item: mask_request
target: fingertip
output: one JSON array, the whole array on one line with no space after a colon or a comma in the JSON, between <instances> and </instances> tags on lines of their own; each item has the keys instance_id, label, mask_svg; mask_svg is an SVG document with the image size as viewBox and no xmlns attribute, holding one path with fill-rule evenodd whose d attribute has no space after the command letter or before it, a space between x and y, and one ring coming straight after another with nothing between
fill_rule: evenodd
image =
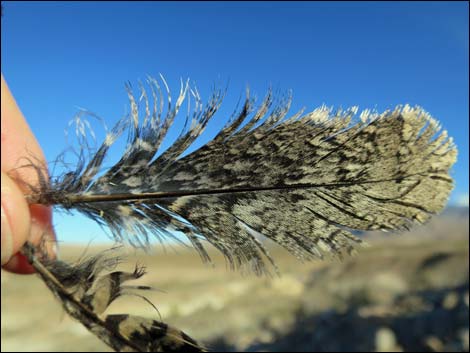
<instances>
[{"instance_id":1,"label":"fingertip","mask_svg":"<svg viewBox=\"0 0 470 353\"><path fill-rule=\"evenodd\" d=\"M6 264L1 267L9 272L13 272L19 274L30 274L35 273L35 270L31 264L30 264L25 255L24 255L20 252L16 252L10 259Z\"/></svg>"}]
</instances>

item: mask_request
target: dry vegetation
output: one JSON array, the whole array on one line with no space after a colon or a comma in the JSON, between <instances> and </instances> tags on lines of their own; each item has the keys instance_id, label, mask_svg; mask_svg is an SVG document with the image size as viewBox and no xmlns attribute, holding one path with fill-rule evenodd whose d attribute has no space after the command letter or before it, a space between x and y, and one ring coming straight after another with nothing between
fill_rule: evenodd
<instances>
[{"instance_id":1,"label":"dry vegetation","mask_svg":"<svg viewBox=\"0 0 470 353\"><path fill-rule=\"evenodd\" d=\"M378 351L382 350L429 351L468 351L469 295L468 209L438 217L429 224L402 235L368 235L370 247L359 249L359 255L340 262L331 260L301 263L278 247L271 250L281 269L282 277L262 278L227 271L222 259L215 255L216 264L214 268L201 263L196 253L182 249L169 249L164 254L160 247L151 255L136 254L139 262L146 264L149 274L138 281L158 288L147 296L157 307L163 320L184 330L214 350L280 351L288 349L299 351ZM17 276L2 271L1 338L1 351L110 351L107 347L80 325L66 316L57 302L38 279L33 276ZM110 307L113 313L130 313L159 319L159 314L148 304L139 298L130 296L119 300ZM83 252L83 248L76 248L63 244L60 256L65 259L75 259ZM124 266L132 267L137 258L132 256Z\"/></svg>"}]
</instances>

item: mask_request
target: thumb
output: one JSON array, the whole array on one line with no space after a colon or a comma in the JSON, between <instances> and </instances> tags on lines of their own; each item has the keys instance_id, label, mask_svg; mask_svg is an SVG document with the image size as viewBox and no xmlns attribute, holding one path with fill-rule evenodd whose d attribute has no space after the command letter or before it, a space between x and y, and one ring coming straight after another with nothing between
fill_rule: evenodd
<instances>
[{"instance_id":1,"label":"thumb","mask_svg":"<svg viewBox=\"0 0 470 353\"><path fill-rule=\"evenodd\" d=\"M29 208L22 192L18 186L7 174L2 171L1 174L1 264L2 266L8 262L14 254L18 252L29 237L31 225L31 218Z\"/></svg>"}]
</instances>

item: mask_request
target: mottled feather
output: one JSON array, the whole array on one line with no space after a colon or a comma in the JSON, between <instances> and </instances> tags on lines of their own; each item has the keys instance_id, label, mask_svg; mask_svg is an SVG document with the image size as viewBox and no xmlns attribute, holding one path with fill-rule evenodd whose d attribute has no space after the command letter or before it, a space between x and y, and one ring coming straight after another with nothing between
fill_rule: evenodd
<instances>
[{"instance_id":1,"label":"mottled feather","mask_svg":"<svg viewBox=\"0 0 470 353\"><path fill-rule=\"evenodd\" d=\"M133 273L118 271L103 273L112 270L122 260L119 256L107 254L103 252L72 265L62 261L49 259L41 249L27 242L23 247L23 252L52 293L60 300L65 311L72 317L80 322L92 333L117 352L201 352L206 350L182 331L156 320L125 314L104 315L105 311L114 300L125 294L125 290L134 289L151 289L143 286L123 286L124 282L142 277L146 273L143 267L137 267Z\"/></svg>"},{"instance_id":2,"label":"mottled feather","mask_svg":"<svg viewBox=\"0 0 470 353\"><path fill-rule=\"evenodd\" d=\"M289 96L276 106L270 91L257 109L248 94L243 106L210 142L190 154L185 153L216 113L222 101L223 93L217 89L204 107L197 91L184 83L173 106L167 83L150 78L148 82L151 95L141 86L140 101L134 97L131 87L127 86L131 109L130 115L118 123L95 154L86 162L83 156L78 168L30 195L30 202L56 205L77 210L101 224L108 226L117 241L129 240L132 244L146 246L151 236L171 236L173 231L182 231L205 260L210 260L203 241L208 242L222 252L232 266L237 267L247 264L257 273L266 272L264 257L273 262L259 238L259 234L271 239L302 259L350 252L360 240L352 234L357 230L400 230L409 228L414 221L422 223L443 209L453 185L449 171L456 159L456 146L434 119L420 107L403 106L381 113L366 111L358 114L357 108L335 111L324 106L306 114L299 113L287 119L291 100ZM187 96L196 101L177 139L169 148L162 152L161 144ZM103 163L110 147L124 131L128 131L128 145L120 160L109 169L103 171ZM166 90L168 107L163 115L164 96L161 86Z\"/></svg>"}]
</instances>

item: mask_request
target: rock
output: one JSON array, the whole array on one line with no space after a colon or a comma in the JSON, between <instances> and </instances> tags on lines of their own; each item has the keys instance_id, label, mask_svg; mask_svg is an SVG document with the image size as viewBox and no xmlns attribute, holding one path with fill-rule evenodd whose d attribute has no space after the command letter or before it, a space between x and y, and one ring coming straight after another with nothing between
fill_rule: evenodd
<instances>
[{"instance_id":1,"label":"rock","mask_svg":"<svg viewBox=\"0 0 470 353\"><path fill-rule=\"evenodd\" d=\"M395 314L396 310L395 308L387 306L375 305L371 305L369 306L365 306L358 308L357 312L359 317L363 318L376 317L385 317L390 316Z\"/></svg>"},{"instance_id":2,"label":"rock","mask_svg":"<svg viewBox=\"0 0 470 353\"><path fill-rule=\"evenodd\" d=\"M398 345L396 339L395 333L391 329L383 327L376 331L375 342L376 352L399 352L403 350Z\"/></svg>"},{"instance_id":3,"label":"rock","mask_svg":"<svg viewBox=\"0 0 470 353\"><path fill-rule=\"evenodd\" d=\"M461 341L463 349L463 351L469 351L469 334L470 336L469 328L463 328L459 330L459 337Z\"/></svg>"},{"instance_id":4,"label":"rock","mask_svg":"<svg viewBox=\"0 0 470 353\"><path fill-rule=\"evenodd\" d=\"M434 336L429 336L424 339L424 343L431 351L438 352L442 352L444 349L444 345L439 338L438 338Z\"/></svg>"},{"instance_id":5,"label":"rock","mask_svg":"<svg viewBox=\"0 0 470 353\"><path fill-rule=\"evenodd\" d=\"M444 298L442 302L442 305L445 309L450 310L454 309L458 304L459 300L459 297L457 293L455 292L449 292Z\"/></svg>"},{"instance_id":6,"label":"rock","mask_svg":"<svg viewBox=\"0 0 470 353\"><path fill-rule=\"evenodd\" d=\"M396 297L404 293L408 290L408 285L404 279L400 274L392 272L381 272L370 278L367 284L367 292L369 300L373 303L380 304L389 304L393 302Z\"/></svg>"},{"instance_id":7,"label":"rock","mask_svg":"<svg viewBox=\"0 0 470 353\"><path fill-rule=\"evenodd\" d=\"M283 294L287 296L298 297L303 293L304 289L304 284L293 276L284 275L279 278L277 278L272 281L272 285L273 289L277 291L278 293Z\"/></svg>"}]
</instances>

